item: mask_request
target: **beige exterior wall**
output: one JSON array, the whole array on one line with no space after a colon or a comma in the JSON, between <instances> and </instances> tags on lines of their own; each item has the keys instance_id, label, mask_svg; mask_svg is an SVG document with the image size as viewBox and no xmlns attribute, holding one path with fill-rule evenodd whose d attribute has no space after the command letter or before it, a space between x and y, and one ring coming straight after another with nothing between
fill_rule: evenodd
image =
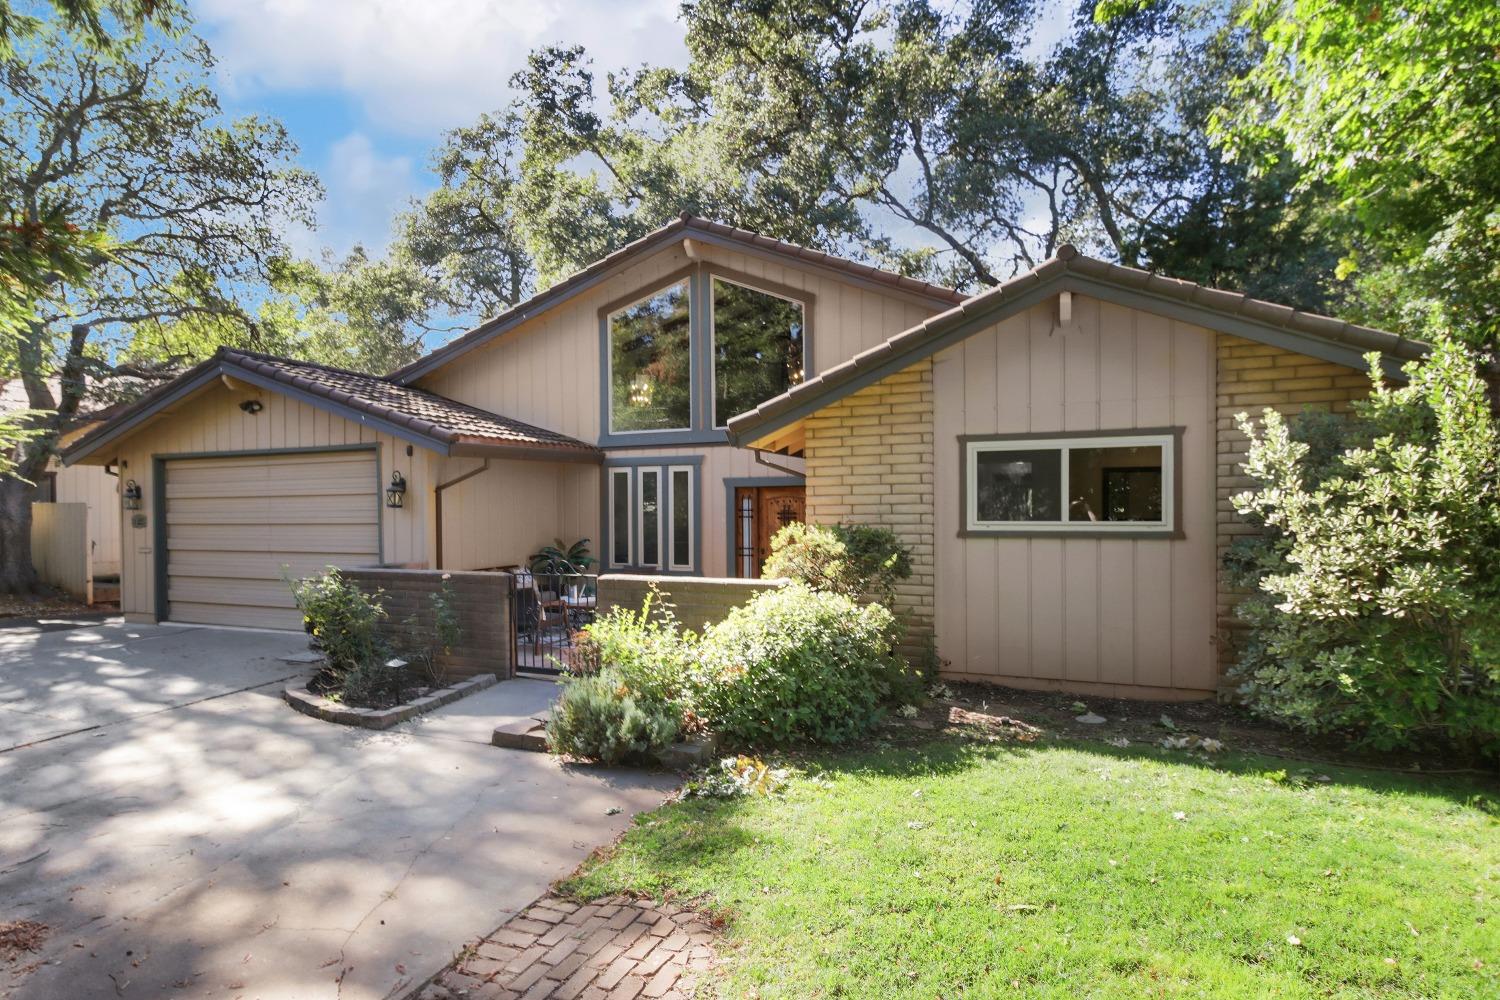
<instances>
[{"instance_id":1,"label":"beige exterior wall","mask_svg":"<svg viewBox=\"0 0 1500 1000\"><path fill-rule=\"evenodd\" d=\"M598 441L601 427L600 307L649 288L654 283L695 263L678 243L666 248L483 346L466 353L418 382L422 387L457 400L591 442ZM940 310L938 306L893 293L885 294L787 263L697 244L698 262L722 267L812 295L809 373L821 371L918 323Z\"/></svg>"},{"instance_id":2,"label":"beige exterior wall","mask_svg":"<svg viewBox=\"0 0 1500 1000\"><path fill-rule=\"evenodd\" d=\"M381 509L381 548L385 563L426 565L430 548L430 506L434 454L416 446L408 457L406 442L280 394L249 388L230 390L220 383L177 405L103 455L93 456L100 461L117 457L122 463L121 478L135 480L142 488L143 502L140 512L120 511L122 546L122 611L136 619L151 618L156 610L153 456L190 453L247 452L371 443L377 446L381 478L388 479L393 469L399 469L409 482L403 511ZM251 397L261 400L264 409L252 416L239 410L239 403ZM146 516L145 527L132 527L129 517L136 512Z\"/></svg>"},{"instance_id":3,"label":"beige exterior wall","mask_svg":"<svg viewBox=\"0 0 1500 1000\"><path fill-rule=\"evenodd\" d=\"M906 655L920 658L930 646L933 634L935 581L934 510L934 395L932 362L925 360L845 398L806 419L807 513L810 524L861 523L889 527L911 551L912 576L897 587L897 610L908 625Z\"/></svg>"},{"instance_id":4,"label":"beige exterior wall","mask_svg":"<svg viewBox=\"0 0 1500 1000\"><path fill-rule=\"evenodd\" d=\"M95 577L116 575L121 571L119 500L116 479L99 466L75 466L56 469L56 500L61 503L82 503L88 505L87 532L92 551L92 571Z\"/></svg>"},{"instance_id":5,"label":"beige exterior wall","mask_svg":"<svg viewBox=\"0 0 1500 1000\"><path fill-rule=\"evenodd\" d=\"M1216 550L1219 561L1235 538L1256 531L1236 515L1230 498L1254 485L1242 468L1248 449L1248 439L1238 426L1238 414L1246 413L1256 418L1268 407L1290 416L1314 407L1337 413L1349 412L1351 401L1367 396L1370 385L1368 375L1354 369L1221 333L1217 338L1216 434L1217 442ZM1226 667L1234 661L1237 638L1243 627L1233 612L1244 592L1228 586L1220 575L1217 595L1220 665Z\"/></svg>"},{"instance_id":6,"label":"beige exterior wall","mask_svg":"<svg viewBox=\"0 0 1500 1000\"><path fill-rule=\"evenodd\" d=\"M599 468L593 464L491 460L486 471L444 491L442 501L443 533L440 569L465 570L524 564L532 553L560 538L566 546L580 538L593 538L596 557L599 503ZM483 465L483 459L471 458L438 459L438 482L447 482ZM434 543L433 560L438 556Z\"/></svg>"},{"instance_id":7,"label":"beige exterior wall","mask_svg":"<svg viewBox=\"0 0 1500 1000\"><path fill-rule=\"evenodd\" d=\"M1161 698L1208 696L1218 685L1214 641L1214 335L1205 329L1075 294L1072 325L1058 327L1055 299L1005 320L934 357L938 649L951 675L1018 686ZM1181 538L960 538L959 435L1111 431L1157 427L1182 428L1179 466Z\"/></svg>"},{"instance_id":8,"label":"beige exterior wall","mask_svg":"<svg viewBox=\"0 0 1500 1000\"><path fill-rule=\"evenodd\" d=\"M683 627L700 633L710 626L723 620L731 610L745 604L767 590L775 590L785 585L786 581L638 575L607 574L600 577L598 585L598 607L601 614L622 607L637 613L642 609L653 586L672 607L673 616Z\"/></svg>"}]
</instances>

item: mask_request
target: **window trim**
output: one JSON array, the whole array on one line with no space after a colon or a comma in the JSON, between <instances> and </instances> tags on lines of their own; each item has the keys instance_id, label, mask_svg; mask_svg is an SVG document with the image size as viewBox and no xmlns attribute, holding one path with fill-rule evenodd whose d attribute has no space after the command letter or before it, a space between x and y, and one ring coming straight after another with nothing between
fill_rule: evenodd
<instances>
[{"instance_id":1,"label":"window trim","mask_svg":"<svg viewBox=\"0 0 1500 1000\"><path fill-rule=\"evenodd\" d=\"M959 537L1176 538L1184 537L1181 525L1182 497L1182 441L1184 426L1072 432L1050 432L1001 435L959 435L958 440L960 482L959 499ZM1094 447L1127 447L1144 445L1161 446L1163 455L1162 478L1163 519L1160 523L1146 522L1055 521L1039 522L984 522L972 516L977 505L977 455L984 450L1060 450L1062 500L1066 516L1069 471L1068 449Z\"/></svg>"},{"instance_id":2,"label":"window trim","mask_svg":"<svg viewBox=\"0 0 1500 1000\"><path fill-rule=\"evenodd\" d=\"M802 380L808 379L811 357L809 329L812 310L811 296L794 289L716 268L707 268L704 275L705 291L705 317L706 365L708 372L706 391L706 407L709 426L716 430L727 429L728 420L717 424L717 383L716 342L717 338L714 281L720 281L796 304L802 309Z\"/></svg>"},{"instance_id":3,"label":"window trim","mask_svg":"<svg viewBox=\"0 0 1500 1000\"><path fill-rule=\"evenodd\" d=\"M608 555L606 569L614 573L677 576L701 576L702 544L702 455L612 455L605 460L600 488L600 550ZM689 548L693 564L687 567L672 564L672 527L670 513L671 471L686 469L689 473ZM642 472L658 473L659 565L641 565L644 516L640 504L640 485ZM617 477L623 477L628 484L631 505L628 527L631 536L628 545L631 561L625 564L614 562L613 502Z\"/></svg>"},{"instance_id":4,"label":"window trim","mask_svg":"<svg viewBox=\"0 0 1500 1000\"><path fill-rule=\"evenodd\" d=\"M697 564L696 528L697 514L695 499L697 492L697 468L691 465L674 464L665 467L667 487L666 522L667 526L666 539L667 546L665 564L667 569L678 572L693 572ZM677 493L675 479L678 472L687 473L687 520L686 531L688 550L688 561L684 564L677 563L675 557L676 552L677 528L675 521L675 505Z\"/></svg>"},{"instance_id":5,"label":"window trim","mask_svg":"<svg viewBox=\"0 0 1500 1000\"><path fill-rule=\"evenodd\" d=\"M692 267L673 273L637 292L602 306L599 311L601 327L603 366L603 406L601 438L605 440L645 436L649 438L660 435L686 435L697 430L695 398L699 374L694 339L699 296L694 287L697 269ZM650 299L680 284L686 290L688 310L689 416L687 427L615 430L613 426L613 348L611 320L614 315Z\"/></svg>"},{"instance_id":6,"label":"window trim","mask_svg":"<svg viewBox=\"0 0 1500 1000\"><path fill-rule=\"evenodd\" d=\"M634 475L629 467L616 466L606 470L608 478L606 485L607 508L605 515L605 523L612 529L615 523L616 502L619 494L619 483L623 480L626 499L627 514L634 510ZM607 557L609 568L628 568L634 565L634 530L628 527L633 524L635 517L627 517L628 532L625 540L626 562L616 561L615 540L612 530L605 533L607 538Z\"/></svg>"}]
</instances>

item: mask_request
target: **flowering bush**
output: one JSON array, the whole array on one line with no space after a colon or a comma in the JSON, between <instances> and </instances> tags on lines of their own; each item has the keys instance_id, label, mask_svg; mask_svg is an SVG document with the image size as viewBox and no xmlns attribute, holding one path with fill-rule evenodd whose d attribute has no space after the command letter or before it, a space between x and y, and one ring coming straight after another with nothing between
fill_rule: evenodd
<instances>
[{"instance_id":1,"label":"flowering bush","mask_svg":"<svg viewBox=\"0 0 1500 1000\"><path fill-rule=\"evenodd\" d=\"M1500 578L1493 570L1500 562L1500 440L1475 360L1455 344L1440 342L1429 358L1407 366L1409 383L1395 389L1384 384L1372 359L1373 393L1335 440L1323 419L1303 428L1267 410L1260 428L1243 415L1240 424L1252 440L1245 468L1259 485L1233 499L1239 513L1265 528L1263 536L1236 547L1226 565L1241 582L1259 591L1239 607L1251 633L1232 676L1253 709L1310 731L1351 730L1376 747L1440 744L1489 757L1500 755Z\"/></svg>"}]
</instances>

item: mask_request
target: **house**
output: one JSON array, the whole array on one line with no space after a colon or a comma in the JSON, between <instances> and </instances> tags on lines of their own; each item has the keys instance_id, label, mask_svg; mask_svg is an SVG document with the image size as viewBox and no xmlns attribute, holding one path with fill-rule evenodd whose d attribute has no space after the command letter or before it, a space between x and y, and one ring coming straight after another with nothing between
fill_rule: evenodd
<instances>
[{"instance_id":1,"label":"house","mask_svg":"<svg viewBox=\"0 0 1500 1000\"><path fill-rule=\"evenodd\" d=\"M1395 336L1082 257L1067 249L1033 271L974 297L708 221L684 216L382 379L227 348L68 448L66 463L107 464L125 481L122 608L131 618L292 628L299 622L283 579L330 565L478 569L514 564L553 539L590 538L606 572L755 578L772 533L789 520L887 523L913 548L915 572L898 597L916 643L930 643L953 677L1151 697L1203 697L1216 691L1233 595L1218 583L1217 555L1240 526L1228 506L1244 444L1232 414L1262 405L1345 407L1365 390L1363 352L1382 350L1393 368L1424 348Z\"/></svg>"},{"instance_id":2,"label":"house","mask_svg":"<svg viewBox=\"0 0 1500 1000\"><path fill-rule=\"evenodd\" d=\"M95 579L116 577L120 571L120 523L115 479L102 467L85 465L66 467L54 458L37 484L33 502L83 503L87 505L88 544L91 552L91 567ZM30 408L27 392L19 379L0 381L0 413L13 413ZM82 414L63 432L61 443L65 447L107 419L114 412L112 407ZM51 387L55 399L58 393L55 381Z\"/></svg>"}]
</instances>

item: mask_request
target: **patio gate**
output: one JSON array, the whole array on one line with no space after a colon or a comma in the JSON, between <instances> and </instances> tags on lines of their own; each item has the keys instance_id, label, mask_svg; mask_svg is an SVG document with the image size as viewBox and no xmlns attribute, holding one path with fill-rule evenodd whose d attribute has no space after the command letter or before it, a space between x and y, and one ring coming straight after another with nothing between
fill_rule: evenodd
<instances>
[{"instance_id":1,"label":"patio gate","mask_svg":"<svg viewBox=\"0 0 1500 1000\"><path fill-rule=\"evenodd\" d=\"M598 579L596 575L573 573L534 573L516 570L512 614L515 631L516 668L518 672L555 676L564 671L586 673L598 668L586 647L579 644L579 631L594 619L597 605Z\"/></svg>"}]
</instances>

